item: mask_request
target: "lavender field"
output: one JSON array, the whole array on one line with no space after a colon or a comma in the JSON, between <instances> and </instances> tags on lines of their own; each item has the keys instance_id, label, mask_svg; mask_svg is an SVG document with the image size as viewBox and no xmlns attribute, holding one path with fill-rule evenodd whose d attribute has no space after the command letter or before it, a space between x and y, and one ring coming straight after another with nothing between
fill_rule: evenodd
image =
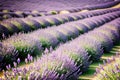
<instances>
[{"instance_id":1,"label":"lavender field","mask_svg":"<svg viewBox=\"0 0 120 80\"><path fill-rule=\"evenodd\" d=\"M120 0L0 0L0 80L120 80Z\"/></svg>"}]
</instances>

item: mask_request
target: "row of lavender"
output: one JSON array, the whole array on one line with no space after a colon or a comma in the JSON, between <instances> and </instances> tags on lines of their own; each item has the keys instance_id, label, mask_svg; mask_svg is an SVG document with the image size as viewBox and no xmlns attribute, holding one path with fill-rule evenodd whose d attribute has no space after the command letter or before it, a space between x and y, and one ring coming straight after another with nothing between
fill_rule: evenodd
<instances>
[{"instance_id":1,"label":"row of lavender","mask_svg":"<svg viewBox=\"0 0 120 80\"><path fill-rule=\"evenodd\" d=\"M5 37L13 34L16 33L23 31L23 32L27 32L38 29L39 28L45 28L49 26L62 24L67 22L74 21L90 17L95 16L102 15L108 13L109 13L120 10L119 8L117 9L113 9L103 10L97 11L99 10L95 11L92 11L84 13L72 13L68 15L60 15L48 16L33 18L27 18L13 19L9 19L4 21L0 23L0 37L1 39Z\"/></svg>"},{"instance_id":2,"label":"row of lavender","mask_svg":"<svg viewBox=\"0 0 120 80\"><path fill-rule=\"evenodd\" d=\"M87 6L88 10L92 10L99 9L109 8L114 6L120 3L120 1L118 0L117 1L105 3L100 5L99 4L94 6L89 6L91 7Z\"/></svg>"},{"instance_id":3,"label":"row of lavender","mask_svg":"<svg viewBox=\"0 0 120 80\"><path fill-rule=\"evenodd\" d=\"M65 9L68 11L73 13L74 12L79 12L81 10L90 10L103 9L112 7L120 3L120 1L119 0L117 1L113 1L102 4L99 4L91 6L91 5L81 8L68 9Z\"/></svg>"},{"instance_id":4,"label":"row of lavender","mask_svg":"<svg viewBox=\"0 0 120 80\"><path fill-rule=\"evenodd\" d=\"M118 11L116 12L110 13L103 15L90 18L89 18L82 20L77 21L68 23L58 26L54 27L50 27L46 29L42 29L32 32L28 34L21 34L15 35L7 39L0 43L0 52L1 50L0 59L0 68L1 68L7 64L11 63L17 59L18 57L24 60L28 53L29 54L33 56L37 55L42 53L45 48L55 47L62 42L66 42L67 41L72 39L70 38L75 38L79 35L102 25L119 17L120 16L120 12Z\"/></svg>"},{"instance_id":5,"label":"row of lavender","mask_svg":"<svg viewBox=\"0 0 120 80\"><path fill-rule=\"evenodd\" d=\"M104 51L108 51L112 48L114 44L118 42L118 39L120 39L120 18L118 18L113 21L93 30L75 39L70 42L66 43L67 44L62 45L54 51L49 54L45 54L39 59L32 64L26 68L26 67L19 68L15 65L16 68L12 68L12 71L8 72L9 71L4 72L4 77L2 80L23 80L23 79L28 80L76 80L82 72L86 71L89 66L90 63L97 60L102 56ZM11 70L11 67L8 67L8 70Z\"/></svg>"},{"instance_id":6,"label":"row of lavender","mask_svg":"<svg viewBox=\"0 0 120 80\"><path fill-rule=\"evenodd\" d=\"M111 60L109 59L108 58L105 62L104 60L104 65L100 65L96 70L95 77L91 80L119 80L120 78L120 55L118 54L115 55L117 56L113 56Z\"/></svg>"},{"instance_id":7,"label":"row of lavender","mask_svg":"<svg viewBox=\"0 0 120 80\"><path fill-rule=\"evenodd\" d=\"M36 17L44 15L46 16L47 15L60 14L63 10L55 10L49 11L50 12L44 11L23 11L25 12L21 11L14 11L16 12L9 10L1 10L0 15L0 19L2 20L10 18L19 18L32 17ZM93 6L90 5L90 6L78 8L72 9L71 8L69 9L64 10L65 11L69 12L70 13L79 12L83 10L93 10L100 9L109 8L116 5L120 3L120 1L113 1L111 2L106 3L102 4L98 4Z\"/></svg>"},{"instance_id":8,"label":"row of lavender","mask_svg":"<svg viewBox=\"0 0 120 80\"><path fill-rule=\"evenodd\" d=\"M1 21L5 19L14 18L20 18L33 17L39 17L44 15L44 17L46 12L44 11L17 11L5 10L1 10L0 13L0 19ZM53 12L55 11L51 12L52 14L56 14Z\"/></svg>"}]
</instances>

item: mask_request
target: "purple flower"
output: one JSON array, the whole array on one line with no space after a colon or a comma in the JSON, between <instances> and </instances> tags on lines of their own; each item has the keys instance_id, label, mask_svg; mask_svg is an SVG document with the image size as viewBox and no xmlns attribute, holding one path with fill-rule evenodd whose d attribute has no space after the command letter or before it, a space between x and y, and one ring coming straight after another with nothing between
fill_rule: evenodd
<instances>
[{"instance_id":1,"label":"purple flower","mask_svg":"<svg viewBox=\"0 0 120 80\"><path fill-rule=\"evenodd\" d=\"M30 56L31 58L30 54L28 54L27 59L30 60Z\"/></svg>"},{"instance_id":2,"label":"purple flower","mask_svg":"<svg viewBox=\"0 0 120 80\"><path fill-rule=\"evenodd\" d=\"M26 65L28 63L28 59L26 57L25 61Z\"/></svg>"},{"instance_id":3,"label":"purple flower","mask_svg":"<svg viewBox=\"0 0 120 80\"><path fill-rule=\"evenodd\" d=\"M50 48L50 52L54 51L53 50L52 45Z\"/></svg>"},{"instance_id":4,"label":"purple flower","mask_svg":"<svg viewBox=\"0 0 120 80\"><path fill-rule=\"evenodd\" d=\"M18 58L17 61L18 64L20 64L20 58Z\"/></svg>"},{"instance_id":5,"label":"purple flower","mask_svg":"<svg viewBox=\"0 0 120 80\"><path fill-rule=\"evenodd\" d=\"M13 62L14 67L17 67L17 63L15 62Z\"/></svg>"},{"instance_id":6,"label":"purple flower","mask_svg":"<svg viewBox=\"0 0 120 80\"><path fill-rule=\"evenodd\" d=\"M32 63L33 59L33 58L34 57L30 56L30 60Z\"/></svg>"},{"instance_id":7,"label":"purple flower","mask_svg":"<svg viewBox=\"0 0 120 80\"><path fill-rule=\"evenodd\" d=\"M46 54L50 53L48 52L50 51L46 48L44 52Z\"/></svg>"}]
</instances>

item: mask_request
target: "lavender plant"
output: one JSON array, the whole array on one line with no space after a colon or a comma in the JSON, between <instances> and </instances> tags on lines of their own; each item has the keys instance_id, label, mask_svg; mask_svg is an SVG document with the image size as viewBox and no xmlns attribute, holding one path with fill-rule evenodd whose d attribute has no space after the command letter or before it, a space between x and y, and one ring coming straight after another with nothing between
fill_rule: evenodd
<instances>
[{"instance_id":1,"label":"lavender plant","mask_svg":"<svg viewBox=\"0 0 120 80\"><path fill-rule=\"evenodd\" d=\"M104 65L100 65L96 70L95 77L91 80L97 80L95 79L100 80L119 80L120 78L120 62L119 64L120 60L120 56L118 55L117 55L113 57L112 58L111 60L107 59L108 60L104 61Z\"/></svg>"},{"instance_id":2,"label":"lavender plant","mask_svg":"<svg viewBox=\"0 0 120 80\"><path fill-rule=\"evenodd\" d=\"M78 45L69 43L64 44L66 45L62 45L58 48L56 48L58 49L54 51L57 53L61 52L63 54L67 55L73 60L74 60L75 63L76 61L77 66L81 66L78 68L80 68L82 72L86 71L90 63L89 60L90 56L88 56L88 54L86 50ZM74 40L73 39L73 41L74 41Z\"/></svg>"},{"instance_id":3,"label":"lavender plant","mask_svg":"<svg viewBox=\"0 0 120 80\"><path fill-rule=\"evenodd\" d=\"M89 57L90 55L90 60L95 61L99 60L103 53L103 51L101 47L100 42L96 41L97 40L87 38L85 34L85 38L84 36L82 36L77 40L75 41L79 42L77 44L84 48L88 53ZM75 42L74 43L75 45Z\"/></svg>"},{"instance_id":4,"label":"lavender plant","mask_svg":"<svg viewBox=\"0 0 120 80\"><path fill-rule=\"evenodd\" d=\"M28 67L29 68L13 68L11 73L7 72L4 72L4 75L6 75L3 80L6 79L11 79L9 80L16 79L24 79L28 80L35 79L46 79L44 80L51 79L56 79L54 80L61 79L76 79L76 76L79 76L77 75L82 73L80 72L79 67L76 67L76 65L72 59L71 61L70 57L69 59L67 55L59 54L59 55L54 53L52 54L48 55L50 56L46 55L45 55L40 59L35 62L34 63L33 65Z\"/></svg>"}]
</instances>

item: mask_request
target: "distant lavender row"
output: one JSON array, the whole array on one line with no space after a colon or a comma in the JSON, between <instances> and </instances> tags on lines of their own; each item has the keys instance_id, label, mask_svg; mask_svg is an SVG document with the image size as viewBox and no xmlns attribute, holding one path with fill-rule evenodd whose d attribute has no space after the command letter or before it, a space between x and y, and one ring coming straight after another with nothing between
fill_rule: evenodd
<instances>
[{"instance_id":1,"label":"distant lavender row","mask_svg":"<svg viewBox=\"0 0 120 80\"><path fill-rule=\"evenodd\" d=\"M91 10L102 9L109 8L116 5L120 3L120 1L118 0L119 1L114 1L105 3L103 4L104 3L95 5L89 5L84 7L78 8L80 7L72 9L70 8L71 9L66 9L67 11L72 12L78 12L82 10ZM61 10L60 9L60 11L61 11Z\"/></svg>"},{"instance_id":2,"label":"distant lavender row","mask_svg":"<svg viewBox=\"0 0 120 80\"><path fill-rule=\"evenodd\" d=\"M89 0L91 1L87 0L56 0L58 1L52 0L34 0L30 1L32 0L27 0L21 1L11 0L14 2L8 1L10 0L5 1L1 0L3 1L0 0L1 4L0 5L1 6L0 9L5 9L16 10L14 11L18 10L16 11L21 10L21 11L32 10L45 11L58 10L66 10L68 7L69 9L72 8L80 7L78 8L83 7L89 5L93 5L100 4L98 5L103 4L109 2L113 2L113 3L117 0Z\"/></svg>"},{"instance_id":3,"label":"distant lavender row","mask_svg":"<svg viewBox=\"0 0 120 80\"><path fill-rule=\"evenodd\" d=\"M46 29L42 29L32 32L28 34L23 34L15 35L5 40L1 43L0 44L0 49L1 53L0 58L0 63L1 61L0 68L1 68L7 64L8 64L16 60L18 57L24 60L28 53L29 54L33 56L40 54L45 48L56 47L59 43L68 41L69 40L72 38L76 38L79 35L102 25L108 22L113 20L114 19L119 17L120 16L120 12L119 11L117 12L109 13L104 15L98 16L77 21L68 23L55 27L51 27Z\"/></svg>"},{"instance_id":4,"label":"distant lavender row","mask_svg":"<svg viewBox=\"0 0 120 80\"><path fill-rule=\"evenodd\" d=\"M31 80L35 80L39 79L44 80L76 80L82 72L84 72L85 69L86 71L88 67L92 60L93 61L98 60L102 55L105 50L105 46L113 46L114 43L116 43L117 39L120 39L120 18L119 18L115 20L102 26L99 28L94 29L94 30L87 33L83 35L72 41L60 46L59 48L54 51L50 54L46 54L41 57L41 58L36 61L31 65L26 68L27 67L21 68L12 68L12 72L10 71L9 73L8 71L4 73L5 77L4 75L5 79L13 80L12 79L18 80L16 79L22 80L20 79ZM111 34L108 34L109 33ZM97 35L94 35L95 34Z\"/></svg>"},{"instance_id":5,"label":"distant lavender row","mask_svg":"<svg viewBox=\"0 0 120 80\"><path fill-rule=\"evenodd\" d=\"M84 13L74 13L67 15L68 14L62 15L47 16L41 17L31 18L27 18L23 19L25 18L15 19L9 19L2 22L0 22L0 38L4 38L6 36L13 35L11 34L17 33L23 31L23 32L27 32L38 29L39 28L45 28L49 26L62 24L67 22L74 21L90 17L95 16L102 15L107 13L114 12L120 10L119 7L118 9L114 9L102 10L92 11Z\"/></svg>"},{"instance_id":6,"label":"distant lavender row","mask_svg":"<svg viewBox=\"0 0 120 80\"><path fill-rule=\"evenodd\" d=\"M116 5L120 3L120 1L118 0L117 1L105 3L103 4L99 4L92 6L87 6L87 9L92 10L96 9L100 9L109 8Z\"/></svg>"},{"instance_id":7,"label":"distant lavender row","mask_svg":"<svg viewBox=\"0 0 120 80\"><path fill-rule=\"evenodd\" d=\"M91 80L119 80L120 78L120 55L115 55L117 56L113 56L111 60L109 59L108 58L105 62L104 60L104 65L100 65L96 70L95 77Z\"/></svg>"},{"instance_id":8,"label":"distant lavender row","mask_svg":"<svg viewBox=\"0 0 120 80\"><path fill-rule=\"evenodd\" d=\"M74 13L72 12L78 12L84 10L91 10L100 9L109 8L118 4L119 2L120 4L120 1L111 1L113 2L102 3L104 4L99 4L92 6L90 5L86 7L83 7L79 8L81 7L76 7L72 9L71 8L69 9L65 8L67 9L55 10L54 9L50 11L19 11L5 10L1 10L0 15L1 19L13 18L17 17L16 18L31 17L29 16L33 17L36 17L44 15L50 15L62 13L60 12L64 10L69 12L72 13L70 12Z\"/></svg>"},{"instance_id":9,"label":"distant lavender row","mask_svg":"<svg viewBox=\"0 0 120 80\"><path fill-rule=\"evenodd\" d=\"M40 11L42 12L38 11L23 11L25 12L21 11L15 11L11 12L8 10L2 10L4 11L0 12L0 19L1 21L6 19L13 18L23 18L32 17L36 17L45 16L46 15L45 12ZM51 14L56 14L56 12L54 11L52 11Z\"/></svg>"}]
</instances>

